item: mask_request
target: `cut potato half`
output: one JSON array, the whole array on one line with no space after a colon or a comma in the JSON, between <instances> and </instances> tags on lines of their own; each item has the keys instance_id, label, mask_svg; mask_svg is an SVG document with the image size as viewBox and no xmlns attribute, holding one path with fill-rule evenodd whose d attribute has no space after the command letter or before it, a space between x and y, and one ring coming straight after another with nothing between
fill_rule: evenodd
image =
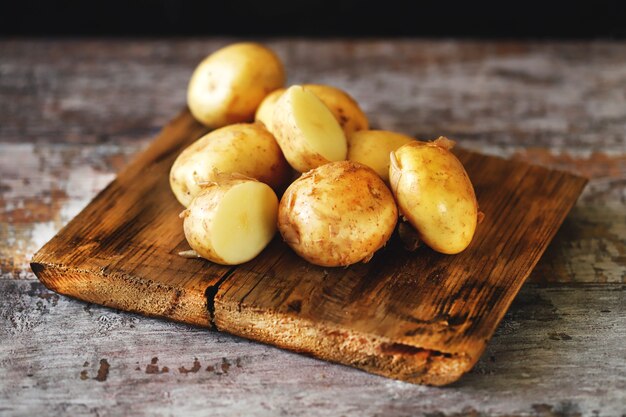
<instances>
[{"instance_id":1,"label":"cut potato half","mask_svg":"<svg viewBox=\"0 0 626 417\"><path fill-rule=\"evenodd\" d=\"M303 84L304 89L313 93L330 109L344 131L345 135L349 137L353 132L368 129L369 127L369 122L367 117L354 98L350 96L347 92L333 86L316 84Z\"/></svg>"},{"instance_id":2,"label":"cut potato half","mask_svg":"<svg viewBox=\"0 0 626 417\"><path fill-rule=\"evenodd\" d=\"M206 185L202 192L196 196L187 210L183 211L185 236L190 246L200 256L214 262L225 265L236 265L249 261L258 255L272 239L276 232L277 226L278 199L273 190L267 185L252 179L243 179L234 177Z\"/></svg>"},{"instance_id":3,"label":"cut potato half","mask_svg":"<svg viewBox=\"0 0 626 417\"><path fill-rule=\"evenodd\" d=\"M324 103L314 94L297 85L289 88L277 102L272 116L271 129L287 160L293 168L300 172L305 172L330 162L345 160L347 156L347 142L344 132L332 113Z\"/></svg>"}]
</instances>

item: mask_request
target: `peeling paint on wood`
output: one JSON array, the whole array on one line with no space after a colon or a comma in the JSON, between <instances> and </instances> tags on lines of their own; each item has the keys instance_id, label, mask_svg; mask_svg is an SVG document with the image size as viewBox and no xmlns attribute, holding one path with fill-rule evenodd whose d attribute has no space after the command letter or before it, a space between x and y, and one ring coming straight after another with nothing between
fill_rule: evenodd
<instances>
[{"instance_id":1,"label":"peeling paint on wood","mask_svg":"<svg viewBox=\"0 0 626 417\"><path fill-rule=\"evenodd\" d=\"M139 149L141 145L123 147L110 145L103 145L96 147L88 147L57 145L0 143L0 217L0 267L2 272L17 272L26 270L33 253L46 242L87 204L95 194L107 185L114 177L114 172Z\"/></svg>"}]
</instances>

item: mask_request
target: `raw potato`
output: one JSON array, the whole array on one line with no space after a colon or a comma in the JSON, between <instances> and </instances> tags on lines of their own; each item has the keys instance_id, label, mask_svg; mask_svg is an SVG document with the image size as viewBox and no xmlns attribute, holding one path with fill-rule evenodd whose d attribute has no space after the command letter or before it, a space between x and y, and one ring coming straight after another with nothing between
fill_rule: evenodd
<instances>
[{"instance_id":1,"label":"raw potato","mask_svg":"<svg viewBox=\"0 0 626 417\"><path fill-rule=\"evenodd\" d=\"M347 138L355 131L363 130L368 128L369 124L367 117L354 99L345 92L337 88L325 85L305 84L302 87L312 92L329 108L344 131ZM269 127L271 121L272 113L276 103L284 93L285 89L281 88L270 93L263 101L257 110L255 117L255 121L260 121Z\"/></svg>"},{"instance_id":2,"label":"raw potato","mask_svg":"<svg viewBox=\"0 0 626 417\"><path fill-rule=\"evenodd\" d=\"M263 123L267 127L271 126L270 125L274 109L277 102L286 90L285 88L280 88L275 90L265 97L259 106L256 112L255 117L255 121Z\"/></svg>"},{"instance_id":3,"label":"raw potato","mask_svg":"<svg viewBox=\"0 0 626 417\"><path fill-rule=\"evenodd\" d=\"M212 131L192 144L181 153L173 164L170 173L170 185L176 197L183 206L188 206L201 189L201 183L214 181L218 173L239 173L256 179L269 185L278 192L282 191L290 181L292 172L273 136L259 123L254 124L235 124Z\"/></svg>"},{"instance_id":4,"label":"raw potato","mask_svg":"<svg viewBox=\"0 0 626 417\"><path fill-rule=\"evenodd\" d=\"M394 151L400 147L414 140L413 138L403 134L389 131L379 130L364 130L353 133L349 138L348 141L349 146L348 151L348 160L360 163L370 167L386 182L389 182L390 152Z\"/></svg>"},{"instance_id":5,"label":"raw potato","mask_svg":"<svg viewBox=\"0 0 626 417\"><path fill-rule=\"evenodd\" d=\"M471 242L477 225L478 207L472 184L462 164L449 150L453 144L451 140L441 137L433 142L423 142L415 141L401 147L391 154L390 183L401 213L416 229L422 241L436 251L447 254L455 254L464 250Z\"/></svg>"},{"instance_id":6,"label":"raw potato","mask_svg":"<svg viewBox=\"0 0 626 417\"><path fill-rule=\"evenodd\" d=\"M267 94L283 86L285 82L285 74L283 65L275 53L265 46L254 43L236 43L223 48L210 55L201 62L195 70L189 83L187 94L187 101L190 111L197 120L210 127L215 128L234 123L249 121L253 119L256 109Z\"/></svg>"},{"instance_id":7,"label":"raw potato","mask_svg":"<svg viewBox=\"0 0 626 417\"><path fill-rule=\"evenodd\" d=\"M302 87L312 92L329 108L339 122L346 136L349 137L354 131L365 130L369 128L369 124L368 119L355 100L348 94L342 90L328 85L306 84Z\"/></svg>"},{"instance_id":8,"label":"raw potato","mask_svg":"<svg viewBox=\"0 0 626 417\"><path fill-rule=\"evenodd\" d=\"M397 208L391 193L384 183L373 170L363 165L347 161L326 164L308 172L292 183L283 196L279 205L278 228L284 240L299 255L311 263L322 266L346 266L360 261L367 262L377 250L383 247L393 232L398 216Z\"/></svg>"},{"instance_id":9,"label":"raw potato","mask_svg":"<svg viewBox=\"0 0 626 417\"><path fill-rule=\"evenodd\" d=\"M184 219L184 234L191 248L200 256L213 262L225 265L234 265L246 262L257 256L275 236L278 205L278 199L270 187L256 180L233 176L220 178L217 182L206 184L187 209L180 214Z\"/></svg>"},{"instance_id":10,"label":"raw potato","mask_svg":"<svg viewBox=\"0 0 626 417\"><path fill-rule=\"evenodd\" d=\"M270 130L274 135L287 160L292 167L300 172L305 172L332 161L346 160L347 154L347 141L342 129L330 110L311 92L306 90L301 86L296 85L289 88L276 103L272 117Z\"/></svg>"}]
</instances>

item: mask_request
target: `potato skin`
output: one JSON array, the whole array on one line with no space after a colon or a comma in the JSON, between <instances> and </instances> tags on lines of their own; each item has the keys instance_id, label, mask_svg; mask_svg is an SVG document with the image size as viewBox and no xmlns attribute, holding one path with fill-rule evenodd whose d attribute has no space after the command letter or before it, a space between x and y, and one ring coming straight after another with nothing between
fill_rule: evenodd
<instances>
[{"instance_id":1,"label":"potato skin","mask_svg":"<svg viewBox=\"0 0 626 417\"><path fill-rule=\"evenodd\" d=\"M285 85L285 71L282 63L276 54L265 46L255 43L237 43L225 47L213 53L203 60L194 71L189 83L187 93L187 101L190 111L197 120L210 127L215 128L234 123L251 121L257 108L266 95L275 90Z\"/></svg>"},{"instance_id":2,"label":"potato skin","mask_svg":"<svg viewBox=\"0 0 626 417\"><path fill-rule=\"evenodd\" d=\"M310 91L316 95L332 112L344 131L348 138L354 131L365 130L369 128L369 122L367 117L358 104L355 99L350 96L347 92L333 86L316 84L304 84L303 88Z\"/></svg>"},{"instance_id":3,"label":"potato skin","mask_svg":"<svg viewBox=\"0 0 626 417\"><path fill-rule=\"evenodd\" d=\"M389 179L390 157L390 152L394 151L400 147L414 140L414 138L396 132L380 130L362 130L353 133L349 138L348 143L348 160L354 161L370 167L388 184Z\"/></svg>"},{"instance_id":4,"label":"potato skin","mask_svg":"<svg viewBox=\"0 0 626 417\"><path fill-rule=\"evenodd\" d=\"M255 121L261 123L268 128L270 127L274 109L275 105L282 95L286 90L285 88L280 88L273 91L265 97L257 109L255 116Z\"/></svg>"},{"instance_id":5,"label":"potato skin","mask_svg":"<svg viewBox=\"0 0 626 417\"><path fill-rule=\"evenodd\" d=\"M279 204L278 221L278 228L285 241L295 252L306 260L316 265L333 267L350 265L360 261L367 262L377 250L384 246L393 232L397 221L398 213L392 194L377 174L368 167L348 161L341 161L327 164L308 172L292 183L283 196Z\"/></svg>"},{"instance_id":6,"label":"potato skin","mask_svg":"<svg viewBox=\"0 0 626 417\"><path fill-rule=\"evenodd\" d=\"M401 213L417 231L421 240L434 250L446 254L455 254L464 250L470 243L474 235L477 223L478 207L473 186L462 164L449 150L451 141L445 138L441 138L434 142L411 142L401 147L391 154L390 183Z\"/></svg>"},{"instance_id":7,"label":"potato skin","mask_svg":"<svg viewBox=\"0 0 626 417\"><path fill-rule=\"evenodd\" d=\"M236 173L251 177L267 184L279 193L286 187L292 176L292 171L274 137L259 123L252 124L234 124L213 131L202 137L185 149L177 158L170 171L170 185L176 197L181 204L188 206L201 189L200 183L214 181L217 175L224 173Z\"/></svg>"}]
</instances>

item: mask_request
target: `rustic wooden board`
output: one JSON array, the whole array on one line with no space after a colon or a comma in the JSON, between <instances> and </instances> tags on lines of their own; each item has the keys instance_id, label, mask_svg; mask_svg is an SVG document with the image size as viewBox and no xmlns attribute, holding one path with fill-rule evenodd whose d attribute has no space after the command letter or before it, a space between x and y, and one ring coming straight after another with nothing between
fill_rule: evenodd
<instances>
[{"instance_id":1,"label":"rustic wooden board","mask_svg":"<svg viewBox=\"0 0 626 417\"><path fill-rule=\"evenodd\" d=\"M139 313L169 318L198 325L210 326L204 291L231 269L208 262L186 262L176 253L186 247L179 220L175 220L181 208L170 193L167 172L178 152L207 131L194 121L190 115L185 114L168 125L150 147L141 154L108 185L85 209L34 256L31 268L48 287L58 292L103 305Z\"/></svg>"},{"instance_id":2,"label":"rustic wooden board","mask_svg":"<svg viewBox=\"0 0 626 417\"><path fill-rule=\"evenodd\" d=\"M235 268L222 267L203 260L187 260L176 254L186 246L177 215L181 209L169 189L167 172L178 152L206 131L185 111L164 129L158 138L104 190L85 209L34 256L31 267L41 281L54 291L106 306L206 326L302 352L383 375L412 382L440 385L455 381L477 361L506 310L583 189L587 180L567 173L465 151L457 151L475 185L479 203L486 216L469 249L457 256L440 255L426 248L410 254L393 241L367 264L335 269L315 267L298 258L277 238L256 260Z\"/></svg>"},{"instance_id":3,"label":"rustic wooden board","mask_svg":"<svg viewBox=\"0 0 626 417\"><path fill-rule=\"evenodd\" d=\"M619 284L596 284L580 286L540 286L528 283L523 286L477 364L458 382L444 389L408 384L379 377L347 367L331 364L203 328L147 318L78 301L47 291L29 272L28 279L0 279L0 367L0 415L7 416L164 417L205 417L209 409L211 417L253 416L264 417L323 417L334 416L359 417L619 417L626 411L626 346L623 342L623 325L626 321L626 286Z\"/></svg>"}]
</instances>

